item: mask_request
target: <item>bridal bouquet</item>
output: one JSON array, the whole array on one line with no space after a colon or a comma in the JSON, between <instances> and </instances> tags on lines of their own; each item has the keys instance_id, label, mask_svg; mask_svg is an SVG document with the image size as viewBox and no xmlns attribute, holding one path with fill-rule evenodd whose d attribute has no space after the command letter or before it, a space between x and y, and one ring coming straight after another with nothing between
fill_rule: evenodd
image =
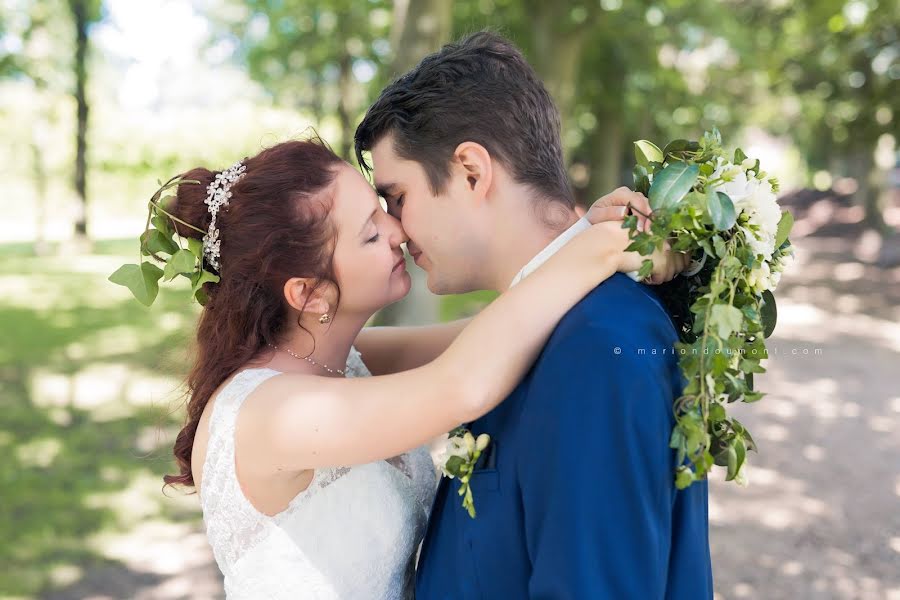
<instances>
[{"instance_id":1,"label":"bridal bouquet","mask_svg":"<svg viewBox=\"0 0 900 600\"><path fill-rule=\"evenodd\" d=\"M676 422L669 445L679 453L674 482L682 489L705 477L714 464L727 468L727 480L745 483L742 471L747 450L757 450L752 436L738 420L728 415L727 406L735 401L756 402L764 395L754 389L753 374L766 372L759 362L767 356L765 340L774 330L776 320L775 287L794 254L788 236L794 221L790 213L781 211L776 199L779 183L761 169L759 161L746 156L739 148L731 155L725 154L719 132L713 129L698 141L676 140L661 148L646 140L636 142L635 189L648 197L653 213L650 231L638 232L637 216L628 216L623 226L631 230L631 250L647 256L668 240L674 250L692 253L694 263L682 276L660 287L660 296L680 328L680 340L675 349L687 384L674 406ZM638 275L645 277L652 271L652 260L645 260Z\"/></svg>"}]
</instances>

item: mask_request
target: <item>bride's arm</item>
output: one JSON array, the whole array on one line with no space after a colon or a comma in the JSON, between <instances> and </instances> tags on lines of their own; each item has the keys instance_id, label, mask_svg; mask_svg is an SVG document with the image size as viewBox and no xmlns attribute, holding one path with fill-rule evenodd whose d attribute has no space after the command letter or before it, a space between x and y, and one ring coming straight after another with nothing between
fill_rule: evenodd
<instances>
[{"instance_id":1,"label":"bride's arm","mask_svg":"<svg viewBox=\"0 0 900 600\"><path fill-rule=\"evenodd\" d=\"M363 328L353 344L360 352L368 369L375 375L384 375L408 370L422 366L434 360L445 351L472 319L468 318L441 324L407 327L396 326ZM642 229L646 221L642 215L649 215L651 211L647 198L624 187L621 187L595 201L585 216L593 224L609 221L620 221L626 214L625 208L630 206L636 209Z\"/></svg>"},{"instance_id":2,"label":"bride's arm","mask_svg":"<svg viewBox=\"0 0 900 600\"><path fill-rule=\"evenodd\" d=\"M602 223L578 235L538 270L486 307L435 361L418 368L392 375L350 379L337 379L285 373L265 381L255 393L262 396L243 422L260 445L255 456L269 463L271 470L296 471L327 466L361 464L401 454L457 426L486 414L509 394L527 370L561 317L594 287L618 270L634 270L640 266L643 257L622 251L628 245L627 232L616 223ZM682 269L685 263L681 255L661 253L653 258L663 273Z\"/></svg>"},{"instance_id":3,"label":"bride's arm","mask_svg":"<svg viewBox=\"0 0 900 600\"><path fill-rule=\"evenodd\" d=\"M361 354L368 369L376 376L400 372L419 367L434 360L445 351L462 330L471 322L471 317L446 323L420 326L385 326L364 328L353 343Z\"/></svg>"}]
</instances>

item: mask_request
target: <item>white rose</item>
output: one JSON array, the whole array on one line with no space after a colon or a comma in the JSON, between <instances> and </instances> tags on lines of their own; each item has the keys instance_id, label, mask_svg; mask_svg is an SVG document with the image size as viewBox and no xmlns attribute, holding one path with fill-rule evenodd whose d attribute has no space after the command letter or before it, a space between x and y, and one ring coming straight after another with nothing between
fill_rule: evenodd
<instances>
[{"instance_id":1,"label":"white rose","mask_svg":"<svg viewBox=\"0 0 900 600\"><path fill-rule=\"evenodd\" d=\"M447 477L453 478L455 476L446 470L446 465L449 459L454 456L458 456L466 461L469 457L469 453L463 438L457 437L448 437L443 446L435 455L435 464L443 473Z\"/></svg>"},{"instance_id":2,"label":"white rose","mask_svg":"<svg viewBox=\"0 0 900 600\"><path fill-rule=\"evenodd\" d=\"M781 212L774 194L769 183L764 181L753 180L750 186L752 189L749 195L736 204L736 208L748 215L748 221L758 228L755 234L745 230L748 243L756 254L762 255L765 260L769 260L774 252L778 225L781 218Z\"/></svg>"},{"instance_id":3,"label":"white rose","mask_svg":"<svg viewBox=\"0 0 900 600\"><path fill-rule=\"evenodd\" d=\"M748 276L748 283L753 290L759 293L769 289L771 274L770 268L767 262L763 262L760 267L752 270Z\"/></svg>"}]
</instances>

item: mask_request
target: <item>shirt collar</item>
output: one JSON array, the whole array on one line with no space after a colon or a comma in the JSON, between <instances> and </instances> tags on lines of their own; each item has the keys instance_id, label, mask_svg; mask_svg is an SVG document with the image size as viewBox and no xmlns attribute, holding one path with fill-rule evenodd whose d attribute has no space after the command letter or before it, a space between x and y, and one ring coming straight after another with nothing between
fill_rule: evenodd
<instances>
[{"instance_id":1,"label":"shirt collar","mask_svg":"<svg viewBox=\"0 0 900 600\"><path fill-rule=\"evenodd\" d=\"M557 237L520 270L512 281L510 287L517 285L520 281L529 275L547 261L578 234L590 228L591 224L586 217L583 217Z\"/></svg>"}]
</instances>

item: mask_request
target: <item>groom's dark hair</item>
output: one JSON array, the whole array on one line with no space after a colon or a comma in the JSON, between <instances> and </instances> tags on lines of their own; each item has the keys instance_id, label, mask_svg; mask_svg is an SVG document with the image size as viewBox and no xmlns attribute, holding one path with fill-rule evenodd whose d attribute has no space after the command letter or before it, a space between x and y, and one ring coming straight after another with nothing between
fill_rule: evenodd
<instances>
[{"instance_id":1,"label":"groom's dark hair","mask_svg":"<svg viewBox=\"0 0 900 600\"><path fill-rule=\"evenodd\" d=\"M415 161L423 166L434 194L442 192L450 173L449 164L455 148L465 140L479 143L510 172L515 181L530 186L539 196L562 201L574 207L574 199L564 164L561 142L559 114L548 91L521 53L511 42L491 31L483 31L446 45L439 51L426 57L414 68L387 86L367 112L355 133L355 150L359 164L367 171L371 169L363 157L363 152L370 150L386 135L392 135L395 153L402 158Z\"/></svg>"}]
</instances>

